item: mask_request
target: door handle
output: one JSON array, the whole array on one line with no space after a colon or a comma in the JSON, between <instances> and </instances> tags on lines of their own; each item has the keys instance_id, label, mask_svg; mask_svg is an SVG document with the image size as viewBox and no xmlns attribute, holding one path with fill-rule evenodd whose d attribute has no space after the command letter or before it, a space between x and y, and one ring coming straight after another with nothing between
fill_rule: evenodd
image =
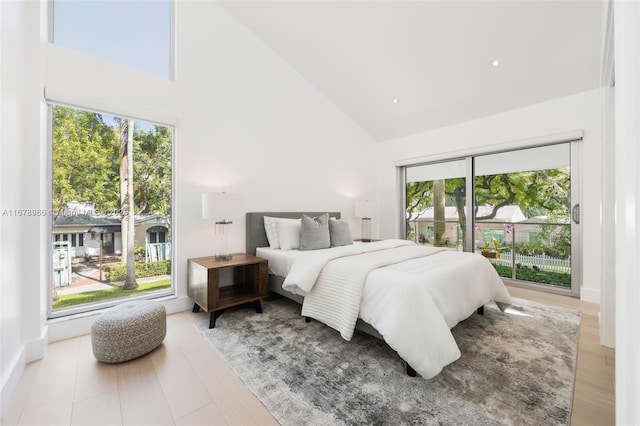
<instances>
[{"instance_id":1,"label":"door handle","mask_svg":"<svg viewBox=\"0 0 640 426\"><path fill-rule=\"evenodd\" d=\"M579 204L575 204L572 209L572 218L575 223L578 224L580 223L580 206Z\"/></svg>"}]
</instances>

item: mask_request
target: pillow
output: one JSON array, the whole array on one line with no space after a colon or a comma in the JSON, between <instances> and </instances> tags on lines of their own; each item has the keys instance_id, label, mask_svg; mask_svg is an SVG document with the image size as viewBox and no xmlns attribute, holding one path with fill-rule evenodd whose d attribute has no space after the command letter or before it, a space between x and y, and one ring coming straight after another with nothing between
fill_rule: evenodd
<instances>
[{"instance_id":1,"label":"pillow","mask_svg":"<svg viewBox=\"0 0 640 426\"><path fill-rule=\"evenodd\" d=\"M280 247L283 250L299 249L301 229L301 219L276 218L277 233Z\"/></svg>"},{"instance_id":2,"label":"pillow","mask_svg":"<svg viewBox=\"0 0 640 426\"><path fill-rule=\"evenodd\" d=\"M311 250L328 248L330 247L329 224L329 217L328 213L312 218L303 214L301 221L300 250Z\"/></svg>"},{"instance_id":3,"label":"pillow","mask_svg":"<svg viewBox=\"0 0 640 426\"><path fill-rule=\"evenodd\" d=\"M348 223L344 221L333 218L332 217L329 221L330 246L333 247L344 246L354 244L350 233L350 228Z\"/></svg>"},{"instance_id":4,"label":"pillow","mask_svg":"<svg viewBox=\"0 0 640 426\"><path fill-rule=\"evenodd\" d=\"M267 238L271 249L279 249L280 247L277 230L276 222L277 218L273 217L264 216L264 225Z\"/></svg>"}]
</instances>

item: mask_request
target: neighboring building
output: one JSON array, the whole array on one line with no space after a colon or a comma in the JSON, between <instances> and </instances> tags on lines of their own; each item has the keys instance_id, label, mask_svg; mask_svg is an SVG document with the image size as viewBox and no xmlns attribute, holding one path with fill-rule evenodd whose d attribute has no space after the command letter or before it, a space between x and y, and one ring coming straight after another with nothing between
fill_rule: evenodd
<instances>
[{"instance_id":1,"label":"neighboring building","mask_svg":"<svg viewBox=\"0 0 640 426\"><path fill-rule=\"evenodd\" d=\"M69 241L71 257L90 256L98 256L100 252L100 246L102 242L102 255L119 255L122 250L121 218L117 215L105 216L94 216L90 214L82 213L74 214L79 211L69 210L72 214L60 216L54 221L53 232L53 241ZM135 215L135 234L134 247L146 247L170 242L170 225L166 217L156 214L152 215Z\"/></svg>"},{"instance_id":2,"label":"neighboring building","mask_svg":"<svg viewBox=\"0 0 640 426\"><path fill-rule=\"evenodd\" d=\"M518 205L509 205L499 208L494 218L483 220L478 224L479 229L476 233L476 247L480 248L484 246L485 240L489 241L495 236L501 243L506 235L505 224L516 224L514 235L516 243L523 242L535 241L540 231L540 224L546 223L546 218L540 217L528 219ZM415 241L430 244L434 237L434 207L430 207L418 215L414 215L410 222L411 229L415 231ZM459 222L459 216L455 206L445 206L445 212L446 232L447 244L455 244L462 239L462 232ZM480 206L476 216L481 217L489 215L494 207L491 206Z\"/></svg>"}]
</instances>

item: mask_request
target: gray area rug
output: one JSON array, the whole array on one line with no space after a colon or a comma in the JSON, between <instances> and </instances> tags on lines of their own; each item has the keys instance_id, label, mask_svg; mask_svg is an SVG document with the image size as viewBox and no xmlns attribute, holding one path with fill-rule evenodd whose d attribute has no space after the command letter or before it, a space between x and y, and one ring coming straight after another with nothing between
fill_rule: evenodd
<instances>
[{"instance_id":1,"label":"gray area rug","mask_svg":"<svg viewBox=\"0 0 640 426\"><path fill-rule=\"evenodd\" d=\"M264 314L257 314L248 309L229 310L218 319L215 329L206 329L207 321L199 324L205 336L282 425L397 425L406 424L435 425L493 425L497 424L534 425L569 425L579 333L580 313L514 298L514 305L502 314L494 304L487 305L483 316L475 314L454 328L453 333L463 357L445 368L440 375L430 380L405 375L405 364L396 353L381 340L357 331L351 342L344 341L336 331L316 321L306 323L300 315L301 306L284 298L263 300Z\"/></svg>"}]
</instances>

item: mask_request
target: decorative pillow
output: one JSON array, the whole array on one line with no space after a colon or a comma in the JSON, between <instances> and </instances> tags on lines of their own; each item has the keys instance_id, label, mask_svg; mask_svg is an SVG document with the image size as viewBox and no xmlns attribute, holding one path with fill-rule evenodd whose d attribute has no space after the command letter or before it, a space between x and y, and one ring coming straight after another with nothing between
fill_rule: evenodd
<instances>
[{"instance_id":1,"label":"decorative pillow","mask_svg":"<svg viewBox=\"0 0 640 426\"><path fill-rule=\"evenodd\" d=\"M350 233L350 228L348 223L344 221L333 218L329 219L329 224L330 246L333 247L344 246L354 244Z\"/></svg>"},{"instance_id":2,"label":"decorative pillow","mask_svg":"<svg viewBox=\"0 0 640 426\"><path fill-rule=\"evenodd\" d=\"M276 218L276 225L280 249L285 250L299 249L301 230L301 219Z\"/></svg>"},{"instance_id":3,"label":"decorative pillow","mask_svg":"<svg viewBox=\"0 0 640 426\"><path fill-rule=\"evenodd\" d=\"M312 218L303 214L301 221L300 250L311 250L329 248L330 246L329 223L329 217L328 213Z\"/></svg>"},{"instance_id":4,"label":"decorative pillow","mask_svg":"<svg viewBox=\"0 0 640 426\"><path fill-rule=\"evenodd\" d=\"M278 219L273 217L264 216L264 225L267 238L271 249L279 249L280 247L277 231L276 220Z\"/></svg>"}]
</instances>

